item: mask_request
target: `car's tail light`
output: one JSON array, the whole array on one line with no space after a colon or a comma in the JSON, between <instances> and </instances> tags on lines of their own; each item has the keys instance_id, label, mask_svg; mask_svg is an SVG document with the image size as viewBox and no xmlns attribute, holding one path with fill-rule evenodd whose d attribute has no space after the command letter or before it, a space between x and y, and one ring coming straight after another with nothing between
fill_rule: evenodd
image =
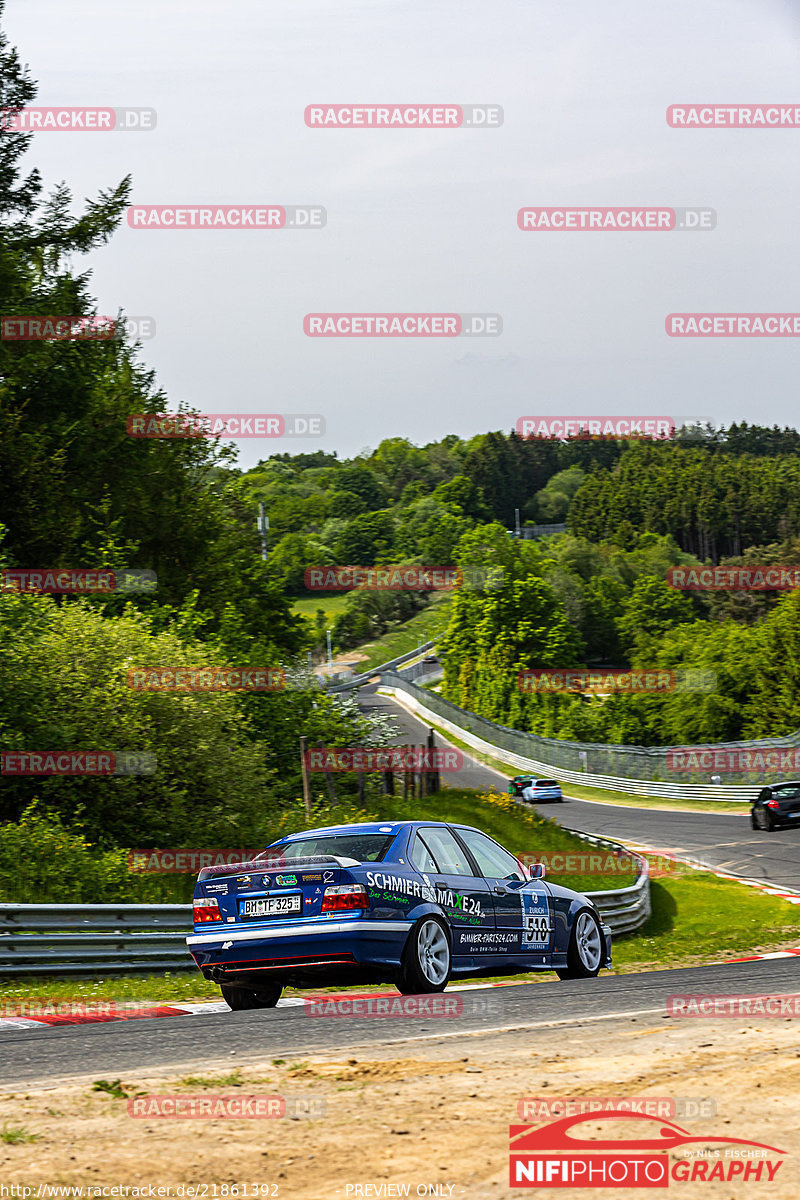
<instances>
[{"instance_id":1,"label":"car's tail light","mask_svg":"<svg viewBox=\"0 0 800 1200\"><path fill-rule=\"evenodd\" d=\"M196 898L193 902L193 922L197 924L211 922L221 922L223 918L219 908L218 900L215 898Z\"/></svg>"},{"instance_id":2,"label":"car's tail light","mask_svg":"<svg viewBox=\"0 0 800 1200\"><path fill-rule=\"evenodd\" d=\"M359 884L330 886L326 888L322 899L321 912L326 912L359 909L366 909L368 905L367 892L363 885Z\"/></svg>"},{"instance_id":3,"label":"car's tail light","mask_svg":"<svg viewBox=\"0 0 800 1200\"><path fill-rule=\"evenodd\" d=\"M779 809L779 801L775 799L772 799L766 802L766 806L772 809Z\"/></svg>"}]
</instances>

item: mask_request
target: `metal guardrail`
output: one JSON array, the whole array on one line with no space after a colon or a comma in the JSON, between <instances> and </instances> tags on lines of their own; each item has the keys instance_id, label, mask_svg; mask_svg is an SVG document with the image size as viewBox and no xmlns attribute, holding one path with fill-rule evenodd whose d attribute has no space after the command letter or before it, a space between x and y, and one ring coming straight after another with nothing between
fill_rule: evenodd
<instances>
[{"instance_id":1,"label":"metal guardrail","mask_svg":"<svg viewBox=\"0 0 800 1200\"><path fill-rule=\"evenodd\" d=\"M424 679L425 684L436 682L442 679L445 674L441 665L435 665L427 664L423 661L418 661L399 669L398 674L407 681L413 682L419 679Z\"/></svg>"},{"instance_id":2,"label":"metal guardrail","mask_svg":"<svg viewBox=\"0 0 800 1200\"><path fill-rule=\"evenodd\" d=\"M184 940L192 931L191 904L112 904L64 905L0 904L0 975L77 975L111 971L115 973L191 969L195 966Z\"/></svg>"},{"instance_id":3,"label":"metal guardrail","mask_svg":"<svg viewBox=\"0 0 800 1200\"><path fill-rule=\"evenodd\" d=\"M628 777L590 771L570 769L561 764L566 753L577 749L577 744L541 737L502 726L461 708L432 691L421 688L394 672L385 672L380 681L381 692L399 697L406 708L420 716L424 721L450 733L473 749L521 772L557 777L560 781L641 796L680 799L695 799L748 804L756 797L764 785L727 785L667 782L659 779ZM645 749L590 744L587 751L624 753L628 751L646 753ZM543 757L533 757L535 749ZM663 748L655 748L663 755Z\"/></svg>"},{"instance_id":4,"label":"metal guardrail","mask_svg":"<svg viewBox=\"0 0 800 1200\"><path fill-rule=\"evenodd\" d=\"M650 877L647 859L618 843L580 831L569 829L571 833L589 843L621 853L638 863L638 878L634 884L623 888L584 893L596 906L604 920L615 935L634 931L642 927L651 915Z\"/></svg>"}]
</instances>

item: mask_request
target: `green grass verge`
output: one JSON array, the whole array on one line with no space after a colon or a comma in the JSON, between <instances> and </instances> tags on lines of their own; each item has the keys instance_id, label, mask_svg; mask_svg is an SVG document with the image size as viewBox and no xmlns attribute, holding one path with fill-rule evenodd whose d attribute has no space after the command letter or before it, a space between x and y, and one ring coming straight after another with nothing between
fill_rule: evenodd
<instances>
[{"instance_id":1,"label":"green grass verge","mask_svg":"<svg viewBox=\"0 0 800 1200\"><path fill-rule=\"evenodd\" d=\"M749 815L750 806L732 802L696 800L670 799L640 796L588 786L569 784L564 784L564 792L579 799L594 800L605 803L658 809L666 811L702 811L720 813L728 815Z\"/></svg>"},{"instance_id":2,"label":"green grass verge","mask_svg":"<svg viewBox=\"0 0 800 1200\"><path fill-rule=\"evenodd\" d=\"M725 960L739 955L772 950L800 940L800 914L797 906L753 888L705 873L691 871L686 874L651 882L652 917L641 930L618 939L613 952L615 968L624 971L640 971L660 967L686 966Z\"/></svg>"},{"instance_id":3,"label":"green grass verge","mask_svg":"<svg viewBox=\"0 0 800 1200\"><path fill-rule=\"evenodd\" d=\"M5 1011L22 1002L53 1003L75 1001L88 1003L113 1001L120 1002L164 1003L203 1000L221 1000L218 986L205 980L196 969L191 969L184 972L150 973L143 975L125 975L94 978L0 978L0 1003Z\"/></svg>"},{"instance_id":4,"label":"green grass verge","mask_svg":"<svg viewBox=\"0 0 800 1200\"><path fill-rule=\"evenodd\" d=\"M309 618L313 621L318 610L322 609L325 613L328 620L332 622L335 617L344 611L347 594L324 592L316 596L296 598L292 601L291 608L293 613Z\"/></svg>"},{"instance_id":5,"label":"green grass verge","mask_svg":"<svg viewBox=\"0 0 800 1200\"><path fill-rule=\"evenodd\" d=\"M449 621L451 597L442 593L435 593L428 606L409 620L396 626L377 639L352 648L348 653L360 653L366 657L353 665L356 671L367 670L414 650L421 644L444 632ZM292 611L306 618L313 623L317 610L322 609L330 623L345 610L346 593L322 593L317 597L302 597L292 601Z\"/></svg>"},{"instance_id":6,"label":"green grass verge","mask_svg":"<svg viewBox=\"0 0 800 1200\"><path fill-rule=\"evenodd\" d=\"M733 803L696 800L667 800L656 797L643 797L601 788L563 783L563 789L566 796L632 807L644 807L669 811L704 811L737 815L749 814L749 807ZM426 718L425 723L451 744L469 754L485 765L501 773L508 780L521 772L497 758L474 749L465 742Z\"/></svg>"},{"instance_id":7,"label":"green grass verge","mask_svg":"<svg viewBox=\"0 0 800 1200\"><path fill-rule=\"evenodd\" d=\"M356 649L367 658L356 665L356 671L365 671L398 657L415 649L422 643L429 641L443 633L449 623L451 600L449 596L439 594L431 602L427 608L416 614L413 618L389 631L373 642L364 643Z\"/></svg>"}]
</instances>

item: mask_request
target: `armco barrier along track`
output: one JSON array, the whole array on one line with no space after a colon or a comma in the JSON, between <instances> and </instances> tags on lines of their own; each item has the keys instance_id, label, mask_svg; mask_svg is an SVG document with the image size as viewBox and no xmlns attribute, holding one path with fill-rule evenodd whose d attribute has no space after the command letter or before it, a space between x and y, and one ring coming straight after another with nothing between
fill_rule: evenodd
<instances>
[{"instance_id":1,"label":"armco barrier along track","mask_svg":"<svg viewBox=\"0 0 800 1200\"><path fill-rule=\"evenodd\" d=\"M124 904L64 905L0 904L0 975L62 975L94 974L101 970L115 973L183 969L194 966L184 940L192 930L191 918L192 906L187 904Z\"/></svg>"},{"instance_id":2,"label":"armco barrier along track","mask_svg":"<svg viewBox=\"0 0 800 1200\"><path fill-rule=\"evenodd\" d=\"M572 743L538 736L501 726L460 707L433 692L420 687L395 672L382 672L378 692L389 696L424 722L438 726L445 734L451 734L468 746L522 772L556 777L563 782L619 791L633 795L680 799L695 799L750 804L764 785L726 785L667 782L654 778L599 773L591 767L593 762L607 762L630 771L641 768L646 760L652 773L657 772L666 752L664 748L646 748ZM580 769L579 756L585 753L584 768ZM771 739L769 745L783 739ZM758 745L768 746L766 739Z\"/></svg>"},{"instance_id":3,"label":"armco barrier along track","mask_svg":"<svg viewBox=\"0 0 800 1200\"><path fill-rule=\"evenodd\" d=\"M186 936L192 932L191 905L170 904L142 905L50 905L0 904L0 976L71 975L193 969L194 965L186 946ZM640 874L634 886L589 894L613 933L629 932L640 927L650 915L649 871L646 859L634 854ZM586 840L624 854L632 853L616 843L580 834Z\"/></svg>"}]
</instances>

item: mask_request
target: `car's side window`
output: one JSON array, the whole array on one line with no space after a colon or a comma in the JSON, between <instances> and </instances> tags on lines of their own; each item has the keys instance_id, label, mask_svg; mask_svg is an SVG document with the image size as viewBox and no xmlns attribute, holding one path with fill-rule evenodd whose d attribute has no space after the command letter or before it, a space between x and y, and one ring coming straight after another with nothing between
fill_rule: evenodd
<instances>
[{"instance_id":1,"label":"car's side window","mask_svg":"<svg viewBox=\"0 0 800 1200\"><path fill-rule=\"evenodd\" d=\"M413 865L420 871L429 872L437 872L439 869L421 835L417 833L413 845L411 857Z\"/></svg>"},{"instance_id":2,"label":"car's side window","mask_svg":"<svg viewBox=\"0 0 800 1200\"><path fill-rule=\"evenodd\" d=\"M469 876L473 876L473 870L467 859L466 854L450 831L442 826L427 826L419 834L425 839L425 843L437 864L435 869L444 874L451 874Z\"/></svg>"},{"instance_id":3,"label":"car's side window","mask_svg":"<svg viewBox=\"0 0 800 1200\"><path fill-rule=\"evenodd\" d=\"M514 856L483 834L473 830L458 828L458 832L469 848L484 875L490 878L498 878L524 880L525 876Z\"/></svg>"}]
</instances>

